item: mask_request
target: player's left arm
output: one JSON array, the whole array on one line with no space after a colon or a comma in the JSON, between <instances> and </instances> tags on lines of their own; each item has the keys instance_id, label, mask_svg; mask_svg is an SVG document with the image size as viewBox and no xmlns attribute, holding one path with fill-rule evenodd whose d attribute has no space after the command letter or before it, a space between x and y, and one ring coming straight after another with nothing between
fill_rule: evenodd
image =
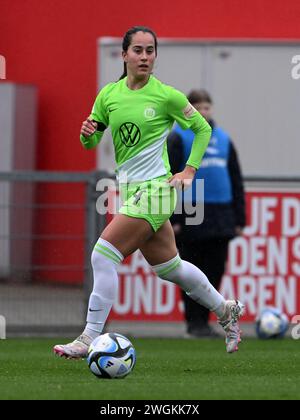
<instances>
[{"instance_id":1,"label":"player's left arm","mask_svg":"<svg viewBox=\"0 0 300 420\"><path fill-rule=\"evenodd\" d=\"M168 115L172 118L184 129L191 129L195 135L190 155L186 164L186 168L180 173L175 175L170 179L171 185L177 186L179 184L183 185L185 188L190 186L197 170L199 168L206 149L210 140L212 130L210 126L202 116L188 101L185 95L173 88L170 93L168 105Z\"/></svg>"}]
</instances>

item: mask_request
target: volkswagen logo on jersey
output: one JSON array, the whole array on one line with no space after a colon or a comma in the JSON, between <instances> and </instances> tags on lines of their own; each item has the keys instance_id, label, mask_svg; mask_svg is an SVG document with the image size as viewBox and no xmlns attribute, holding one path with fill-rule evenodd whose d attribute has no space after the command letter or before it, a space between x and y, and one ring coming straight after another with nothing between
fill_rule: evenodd
<instances>
[{"instance_id":1,"label":"volkswagen logo on jersey","mask_svg":"<svg viewBox=\"0 0 300 420\"><path fill-rule=\"evenodd\" d=\"M120 136L121 140L126 147L132 147L139 143L141 137L141 133L139 127L133 123L129 122L126 122L120 126L119 131Z\"/></svg>"}]
</instances>

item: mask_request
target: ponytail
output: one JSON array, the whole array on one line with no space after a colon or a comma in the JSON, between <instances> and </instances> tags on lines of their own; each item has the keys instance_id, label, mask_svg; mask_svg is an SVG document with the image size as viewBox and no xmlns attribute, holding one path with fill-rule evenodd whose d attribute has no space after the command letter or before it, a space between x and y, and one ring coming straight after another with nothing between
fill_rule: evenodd
<instances>
[{"instance_id":1,"label":"ponytail","mask_svg":"<svg viewBox=\"0 0 300 420\"><path fill-rule=\"evenodd\" d=\"M123 73L119 79L120 80L124 79L127 75L127 65L124 61L124 68Z\"/></svg>"}]
</instances>

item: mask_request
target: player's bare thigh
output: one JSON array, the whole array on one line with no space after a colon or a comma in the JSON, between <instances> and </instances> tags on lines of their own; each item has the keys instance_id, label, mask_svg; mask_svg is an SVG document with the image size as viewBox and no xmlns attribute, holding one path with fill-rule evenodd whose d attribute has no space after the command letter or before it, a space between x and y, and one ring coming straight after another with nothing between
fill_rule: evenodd
<instances>
[{"instance_id":1,"label":"player's bare thigh","mask_svg":"<svg viewBox=\"0 0 300 420\"><path fill-rule=\"evenodd\" d=\"M169 219L162 227L147 240L144 244L140 246L140 250L147 261L152 266L164 263L170 260L175 257L178 253L176 245L175 237L172 226Z\"/></svg>"},{"instance_id":2,"label":"player's bare thigh","mask_svg":"<svg viewBox=\"0 0 300 420\"><path fill-rule=\"evenodd\" d=\"M138 218L131 217L121 214L117 214L114 218L104 230L101 235L101 238L109 242L117 249L118 249L125 258L134 252L141 247L153 236L155 235L151 226L146 220Z\"/></svg>"}]
</instances>

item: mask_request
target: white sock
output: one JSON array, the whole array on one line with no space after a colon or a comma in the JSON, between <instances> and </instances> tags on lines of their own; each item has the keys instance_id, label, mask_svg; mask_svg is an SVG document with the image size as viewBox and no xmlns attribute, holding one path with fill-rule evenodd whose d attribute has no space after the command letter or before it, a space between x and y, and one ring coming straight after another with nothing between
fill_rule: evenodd
<instances>
[{"instance_id":1,"label":"white sock","mask_svg":"<svg viewBox=\"0 0 300 420\"><path fill-rule=\"evenodd\" d=\"M104 327L107 318L118 293L118 281L117 266L124 258L122 254L110 243L100 238L96 244L91 257L94 279L94 286L89 300L89 304L87 316L87 324L83 334L87 335L93 339L100 335Z\"/></svg>"},{"instance_id":2,"label":"white sock","mask_svg":"<svg viewBox=\"0 0 300 420\"><path fill-rule=\"evenodd\" d=\"M213 287L204 273L194 265L181 259L179 255L178 255L169 261L160 265L152 266L152 268L160 278L173 282L180 286L187 294L191 298L211 311L215 312L218 317L224 316L225 306L225 301L222 295Z\"/></svg>"}]
</instances>

